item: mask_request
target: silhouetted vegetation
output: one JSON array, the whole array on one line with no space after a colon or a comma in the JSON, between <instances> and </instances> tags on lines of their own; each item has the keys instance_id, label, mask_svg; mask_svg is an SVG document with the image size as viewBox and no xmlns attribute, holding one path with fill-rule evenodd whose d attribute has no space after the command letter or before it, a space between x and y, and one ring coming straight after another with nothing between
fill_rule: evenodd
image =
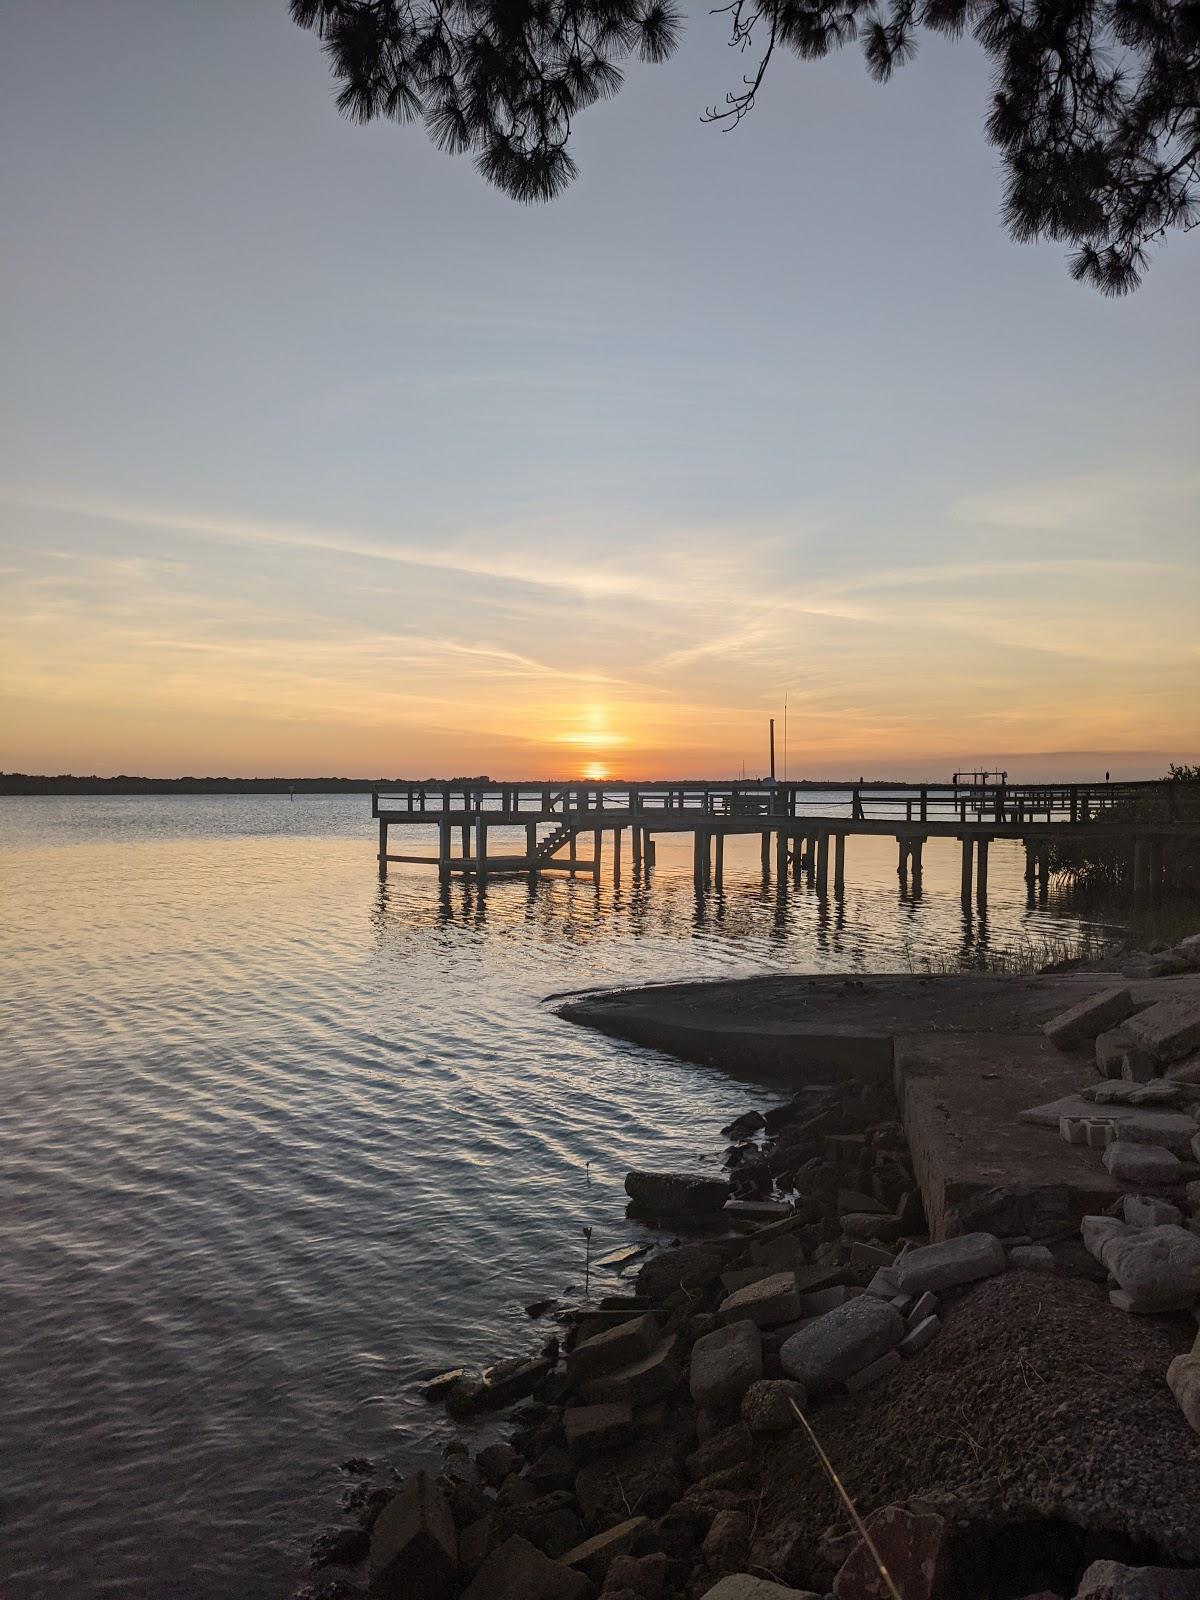
<instances>
[{"instance_id":1,"label":"silhouetted vegetation","mask_svg":"<svg viewBox=\"0 0 1200 1600\"><path fill-rule=\"evenodd\" d=\"M751 110L777 51L812 60L857 40L871 76L882 82L914 54L921 29L956 38L968 32L993 63L993 93L986 135L1001 153L1006 175L1005 220L1016 240L1054 239L1071 246L1070 271L1110 295L1126 292L1140 281L1151 242L1192 225L1200 167L1200 7L1195 0L1075 0L1023 6L1000 0L733 0L717 9L730 18L732 42L754 67L705 119L731 126ZM669 0L459 0L290 0L293 19L321 37L339 86L338 106L352 120L422 121L440 149L472 155L483 177L520 201L545 201L560 193L577 173L568 145L576 115L620 89L624 60L664 61L676 48L683 18Z\"/></svg>"},{"instance_id":2,"label":"silhouetted vegetation","mask_svg":"<svg viewBox=\"0 0 1200 1600\"><path fill-rule=\"evenodd\" d=\"M1129 843L1110 843L1098 838L1094 843L1077 835L1067 839L1053 838L1050 845L1050 870L1073 888L1083 892L1128 891L1132 884L1132 859ZM1200 892L1200 842L1183 839L1168 841L1164 851L1164 888L1169 891ZM1171 798L1174 821L1200 821L1200 766L1170 765L1166 778L1180 787ZM1160 823L1164 820L1161 797L1126 800L1103 813L1103 821Z\"/></svg>"}]
</instances>

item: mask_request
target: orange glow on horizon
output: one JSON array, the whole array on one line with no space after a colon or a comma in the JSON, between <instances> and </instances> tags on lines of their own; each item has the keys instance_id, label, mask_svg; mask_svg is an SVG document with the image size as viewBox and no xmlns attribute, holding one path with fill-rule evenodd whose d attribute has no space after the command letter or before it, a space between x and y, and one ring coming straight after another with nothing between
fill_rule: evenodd
<instances>
[{"instance_id":1,"label":"orange glow on horizon","mask_svg":"<svg viewBox=\"0 0 1200 1600\"><path fill-rule=\"evenodd\" d=\"M583 778L590 781L601 782L606 781L609 775L606 767L602 763L592 762L584 766L581 774Z\"/></svg>"}]
</instances>

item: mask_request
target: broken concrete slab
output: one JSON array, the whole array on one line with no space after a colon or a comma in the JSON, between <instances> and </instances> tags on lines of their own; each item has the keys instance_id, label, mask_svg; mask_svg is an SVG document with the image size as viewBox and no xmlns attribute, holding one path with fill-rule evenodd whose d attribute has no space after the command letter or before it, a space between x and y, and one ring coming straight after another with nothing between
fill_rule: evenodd
<instances>
[{"instance_id":1,"label":"broken concrete slab","mask_svg":"<svg viewBox=\"0 0 1200 1600\"><path fill-rule=\"evenodd\" d=\"M657 1173L634 1170L627 1174L624 1185L627 1194L636 1206L651 1214L678 1216L690 1215L709 1216L721 1213L731 1196L730 1184L725 1180L701 1174L673 1173Z\"/></svg>"},{"instance_id":2,"label":"broken concrete slab","mask_svg":"<svg viewBox=\"0 0 1200 1600\"><path fill-rule=\"evenodd\" d=\"M1099 1258L1130 1302L1129 1310L1142 1313L1154 1313L1187 1309L1200 1299L1200 1237L1185 1228L1169 1224L1141 1228L1120 1224L1101 1244Z\"/></svg>"},{"instance_id":3,"label":"broken concrete slab","mask_svg":"<svg viewBox=\"0 0 1200 1600\"><path fill-rule=\"evenodd\" d=\"M574 1382L625 1367L643 1358L657 1343L659 1335L658 1323L653 1314L648 1313L617 1324L593 1335L575 1346L568 1354L566 1360L567 1375Z\"/></svg>"},{"instance_id":4,"label":"broken concrete slab","mask_svg":"<svg viewBox=\"0 0 1200 1600\"><path fill-rule=\"evenodd\" d=\"M1043 1030L1052 1043L1061 1050L1068 1051L1093 1041L1099 1035L1116 1027L1132 1015L1135 1009L1132 996L1128 988L1113 988L1088 996L1046 1023Z\"/></svg>"},{"instance_id":5,"label":"broken concrete slab","mask_svg":"<svg viewBox=\"0 0 1200 1600\"><path fill-rule=\"evenodd\" d=\"M562 1423L568 1452L574 1462L585 1461L627 1442L632 1437L634 1426L634 1411L627 1401L615 1403L565 1408L562 1415Z\"/></svg>"},{"instance_id":6,"label":"broken concrete slab","mask_svg":"<svg viewBox=\"0 0 1200 1600\"><path fill-rule=\"evenodd\" d=\"M810 1392L831 1386L863 1368L898 1344L904 1333L904 1321L893 1306L875 1297L862 1295L820 1317L788 1338L780 1350L780 1363L785 1375L803 1384Z\"/></svg>"},{"instance_id":7,"label":"broken concrete slab","mask_svg":"<svg viewBox=\"0 0 1200 1600\"><path fill-rule=\"evenodd\" d=\"M802 1591L745 1573L737 1573L724 1576L711 1588L703 1592L702 1600L822 1600L814 1591Z\"/></svg>"},{"instance_id":8,"label":"broken concrete slab","mask_svg":"<svg viewBox=\"0 0 1200 1600\"><path fill-rule=\"evenodd\" d=\"M1178 1141L1195 1132L1195 1123L1186 1112L1133 1103L1108 1102L1100 1112L1096 1102L1080 1093L1066 1096L1056 1101L1026 1108L1018 1113L1019 1121L1039 1126L1061 1128L1062 1119L1077 1121L1099 1121L1113 1124L1124 1138L1126 1127L1136 1130L1129 1137L1142 1137L1145 1142ZM1132 1092L1143 1086L1131 1083L1128 1088Z\"/></svg>"},{"instance_id":9,"label":"broken concrete slab","mask_svg":"<svg viewBox=\"0 0 1200 1600\"><path fill-rule=\"evenodd\" d=\"M788 1270L751 1283L736 1291L721 1303L717 1314L727 1323L748 1319L760 1326L771 1326L790 1321L802 1314L801 1299L794 1271Z\"/></svg>"},{"instance_id":10,"label":"broken concrete slab","mask_svg":"<svg viewBox=\"0 0 1200 1600\"><path fill-rule=\"evenodd\" d=\"M729 1199L723 1207L723 1215L732 1221L739 1221L753 1223L770 1223L787 1220L796 1213L791 1204L783 1201Z\"/></svg>"},{"instance_id":11,"label":"broken concrete slab","mask_svg":"<svg viewBox=\"0 0 1200 1600\"><path fill-rule=\"evenodd\" d=\"M1146 1082L1135 1082L1122 1080L1087 1086L1080 1091L1080 1097L1096 1104L1127 1104L1133 1106L1168 1106L1178 1102L1184 1097L1185 1087L1164 1078Z\"/></svg>"},{"instance_id":12,"label":"broken concrete slab","mask_svg":"<svg viewBox=\"0 0 1200 1600\"><path fill-rule=\"evenodd\" d=\"M593 1404L627 1403L635 1407L647 1403L669 1392L674 1388L679 1376L680 1354L678 1336L672 1333L662 1340L640 1359L618 1370L596 1375L584 1381L582 1386L585 1397Z\"/></svg>"},{"instance_id":13,"label":"broken concrete slab","mask_svg":"<svg viewBox=\"0 0 1200 1600\"><path fill-rule=\"evenodd\" d=\"M384 1507L372 1529L369 1557L371 1589L383 1596L417 1600L445 1600L457 1590L458 1538L449 1504L433 1476L420 1471L402 1483L397 1493Z\"/></svg>"},{"instance_id":14,"label":"broken concrete slab","mask_svg":"<svg viewBox=\"0 0 1200 1600\"><path fill-rule=\"evenodd\" d=\"M1185 1167L1172 1152L1157 1145L1135 1143L1118 1139L1107 1147L1103 1159L1106 1170L1120 1182L1136 1185L1170 1185L1179 1183L1185 1175Z\"/></svg>"},{"instance_id":15,"label":"broken concrete slab","mask_svg":"<svg viewBox=\"0 0 1200 1600\"><path fill-rule=\"evenodd\" d=\"M462 1600L591 1600L595 1592L592 1582L585 1574L547 1556L522 1536L514 1534L488 1556L463 1594ZM408 1600L409 1591L405 1591L404 1600Z\"/></svg>"},{"instance_id":16,"label":"broken concrete slab","mask_svg":"<svg viewBox=\"0 0 1200 1600\"><path fill-rule=\"evenodd\" d=\"M1120 1193L1118 1184L1103 1170L1097 1153L1067 1145L1020 1121L1020 1112L1040 1102L1053 1102L1079 1087L1079 1065L1040 1036L940 1037L897 1041L897 1088L915 1172L924 1195L930 1233L936 1240L957 1232L984 1230L1006 1236L1026 1234L1041 1239L1075 1228L1084 1214L1101 1211ZM1095 1116L1095 1107L1075 1095L1077 1116ZM1057 1131L1058 1108L1056 1103L1048 1123Z\"/></svg>"},{"instance_id":17,"label":"broken concrete slab","mask_svg":"<svg viewBox=\"0 0 1200 1600\"><path fill-rule=\"evenodd\" d=\"M1120 1108L1115 1115L1107 1119L1113 1126L1114 1136L1122 1140L1142 1144L1158 1145L1186 1157L1197 1130L1195 1121L1188 1113L1181 1111L1147 1109L1140 1107Z\"/></svg>"},{"instance_id":18,"label":"broken concrete slab","mask_svg":"<svg viewBox=\"0 0 1200 1600\"><path fill-rule=\"evenodd\" d=\"M933 1293L927 1291L919 1296L906 1315L906 1326L909 1330L926 1317L932 1315L938 1311L939 1302Z\"/></svg>"},{"instance_id":19,"label":"broken concrete slab","mask_svg":"<svg viewBox=\"0 0 1200 1600\"><path fill-rule=\"evenodd\" d=\"M613 1559L620 1554L636 1554L648 1547L652 1541L652 1524L646 1516L637 1515L597 1534L570 1549L559 1558L564 1566L586 1573L597 1580L602 1579Z\"/></svg>"},{"instance_id":20,"label":"broken concrete slab","mask_svg":"<svg viewBox=\"0 0 1200 1600\"><path fill-rule=\"evenodd\" d=\"M925 1348L933 1340L941 1325L940 1319L935 1313L924 1317L910 1327L906 1324L907 1331L897 1347L900 1356L910 1356Z\"/></svg>"},{"instance_id":21,"label":"broken concrete slab","mask_svg":"<svg viewBox=\"0 0 1200 1600\"><path fill-rule=\"evenodd\" d=\"M692 1347L690 1363L690 1393L698 1406L717 1411L738 1403L749 1387L763 1375L762 1336L758 1325L748 1318L727 1325L699 1338Z\"/></svg>"},{"instance_id":22,"label":"broken concrete slab","mask_svg":"<svg viewBox=\"0 0 1200 1600\"><path fill-rule=\"evenodd\" d=\"M897 1259L892 1269L901 1292L919 1295L927 1291L939 1291L987 1277L1004 1270L1006 1265L1005 1251L998 1238L989 1233L981 1232L963 1235L909 1251Z\"/></svg>"},{"instance_id":23,"label":"broken concrete slab","mask_svg":"<svg viewBox=\"0 0 1200 1600\"><path fill-rule=\"evenodd\" d=\"M1131 1226L1146 1227L1164 1224L1181 1224L1183 1215L1178 1207L1167 1201L1145 1196L1126 1195L1123 1202L1123 1220Z\"/></svg>"},{"instance_id":24,"label":"broken concrete slab","mask_svg":"<svg viewBox=\"0 0 1200 1600\"><path fill-rule=\"evenodd\" d=\"M1130 1021L1130 1031L1135 1039L1160 1062L1169 1063L1185 1058L1200 1047L1200 998L1191 994L1160 1001L1140 1012Z\"/></svg>"}]
</instances>

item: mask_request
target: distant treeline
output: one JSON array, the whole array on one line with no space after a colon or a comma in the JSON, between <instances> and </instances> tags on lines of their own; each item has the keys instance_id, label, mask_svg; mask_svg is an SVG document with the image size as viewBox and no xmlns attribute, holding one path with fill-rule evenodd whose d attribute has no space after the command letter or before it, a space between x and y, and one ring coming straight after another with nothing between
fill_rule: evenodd
<instances>
[{"instance_id":1,"label":"distant treeline","mask_svg":"<svg viewBox=\"0 0 1200 1600\"><path fill-rule=\"evenodd\" d=\"M20 773L0 773L0 795L196 793L368 793L375 789L415 782L431 782L440 780L326 777L269 778L205 777L154 778L125 775L111 777L64 775L31 775ZM486 777L452 781L488 782Z\"/></svg>"}]
</instances>

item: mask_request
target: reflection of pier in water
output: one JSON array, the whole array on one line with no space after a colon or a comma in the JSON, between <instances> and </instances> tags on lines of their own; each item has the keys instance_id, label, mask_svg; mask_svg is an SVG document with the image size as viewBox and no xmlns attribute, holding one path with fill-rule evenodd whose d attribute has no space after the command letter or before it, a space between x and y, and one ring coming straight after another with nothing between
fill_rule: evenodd
<instances>
[{"instance_id":1,"label":"reflection of pier in water","mask_svg":"<svg viewBox=\"0 0 1200 1600\"><path fill-rule=\"evenodd\" d=\"M605 833L610 834L613 878L621 877L624 834L629 831L633 871L647 875L655 862L655 834L692 834L695 889L723 888L725 841L731 836L759 835L764 881L814 884L819 894L843 895L848 838L891 835L897 841L900 884L920 889L923 844L930 838L953 838L961 843L961 898L986 901L989 845L997 839L1023 842L1029 891L1047 883L1050 841L1068 839L1118 845L1131 853L1135 898L1153 901L1162 885L1164 849L1173 838L1200 838L1200 823L1178 821L1181 792L1196 785L1158 782L1091 784L948 784L700 782L571 784L429 782L395 786L372 794L372 815L379 820L379 871L386 876L389 862L436 866L441 877L560 874L600 877ZM437 856L391 852L390 827L435 826L438 836ZM524 829L524 848L519 855L489 849L489 834L495 829ZM580 841L590 841L591 855L581 856Z\"/></svg>"}]
</instances>

